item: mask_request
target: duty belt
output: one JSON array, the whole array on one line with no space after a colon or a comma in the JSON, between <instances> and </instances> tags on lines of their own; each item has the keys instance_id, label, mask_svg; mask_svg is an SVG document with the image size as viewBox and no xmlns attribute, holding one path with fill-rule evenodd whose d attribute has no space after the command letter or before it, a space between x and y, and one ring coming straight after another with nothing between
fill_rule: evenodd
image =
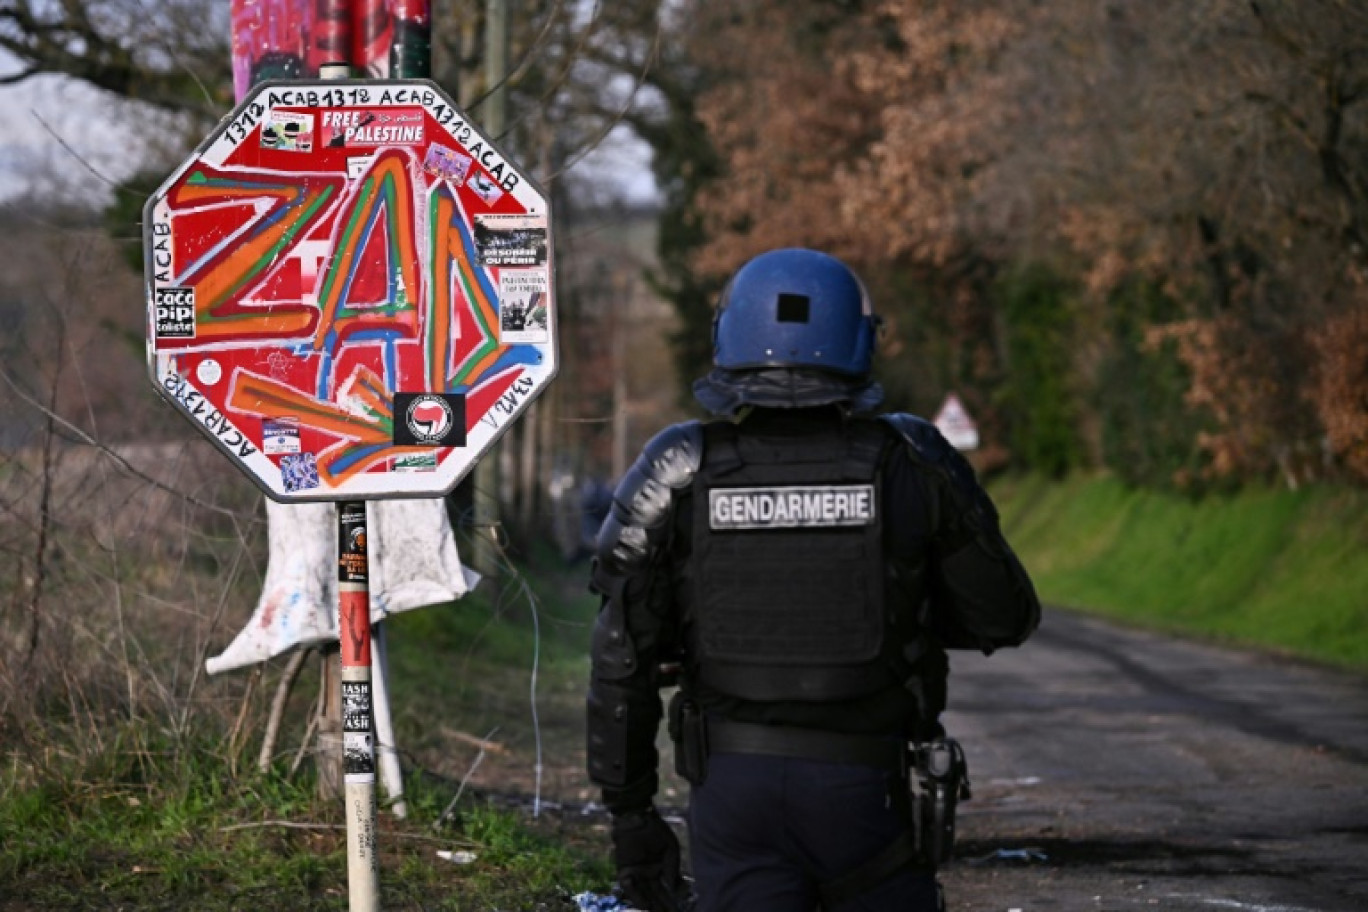
<instances>
[{"instance_id":1,"label":"duty belt","mask_svg":"<svg viewBox=\"0 0 1368 912\"><path fill-rule=\"evenodd\" d=\"M902 740L831 732L785 726L747 723L709 717L707 723L707 740L709 753L731 753L768 755L874 767L888 772L901 773L906 770L906 747Z\"/></svg>"}]
</instances>

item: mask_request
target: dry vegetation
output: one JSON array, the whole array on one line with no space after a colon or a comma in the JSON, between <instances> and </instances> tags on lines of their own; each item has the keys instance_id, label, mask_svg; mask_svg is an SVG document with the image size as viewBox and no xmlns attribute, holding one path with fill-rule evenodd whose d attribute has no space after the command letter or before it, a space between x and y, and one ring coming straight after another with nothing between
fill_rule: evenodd
<instances>
[{"instance_id":1,"label":"dry vegetation","mask_svg":"<svg viewBox=\"0 0 1368 912\"><path fill-rule=\"evenodd\" d=\"M208 678L203 660L225 646L256 604L266 567L266 519L256 487L153 393L141 345L142 289L105 233L77 217L36 219L36 207L6 211L13 255L0 279L6 353L0 368L0 555L0 831L23 834L0 853L0 908L59 909L110 901L140 908L342 907L345 903L345 859L340 804L318 797L310 719L320 687L319 662L308 661L285 706L284 724L264 771L257 769L273 695L287 661ZM484 908L561 900L573 885L604 884L602 832L556 802L585 800L579 718L590 600L580 566L564 562L542 539L552 528L549 498L527 499L540 504L514 542L517 567L531 578L409 615L389 622L393 701L408 787L409 820L382 819L388 897L395 908ZM534 596L541 628L538 726L531 710ZM460 868L435 856L435 847L473 849L481 862ZM571 440L602 423L571 422L542 441ZM548 803L544 816L528 819L534 793ZM493 729L496 743L483 753L477 741ZM602 407L602 401L567 399L579 408Z\"/></svg>"},{"instance_id":2,"label":"dry vegetation","mask_svg":"<svg viewBox=\"0 0 1368 912\"><path fill-rule=\"evenodd\" d=\"M0 416L7 445L0 454L0 507L3 511L4 597L2 718L36 724L53 705L65 707L71 717L100 715L110 703L126 718L147 710L185 719L184 704L194 691L195 670L223 601L260 569L252 562L263 533L257 506L228 467L209 457L210 446L181 433L161 417L135 345L141 322L134 307L140 289L103 233L78 224L45 222L30 208L25 216L10 208L6 221L10 248L0 292L8 324L0 385Z\"/></svg>"},{"instance_id":3,"label":"dry vegetation","mask_svg":"<svg viewBox=\"0 0 1368 912\"><path fill-rule=\"evenodd\" d=\"M988 419L990 437L1012 438L1017 463L1033 462L1023 411L1042 424L1044 403L1021 402L1020 390L1035 380L1017 350L1048 316L1033 310L1027 325L1003 303L1021 290L1020 269L1031 263L1057 277L1058 312L1071 323L1057 349L1051 395L1070 398L1069 432L1084 436L1093 463L1104 461L1102 431L1109 423L1109 389L1098 376L1119 345L1153 353L1170 343L1185 367L1185 404L1199 417L1183 430L1211 474L1249 481L1277 473L1291 484L1340 472L1362 480L1368 395L1360 367L1368 355L1364 278L1368 271L1368 6L1346 0L1177 2L834 2L709 4L694 25L691 57L704 74L697 112L721 161L720 178L700 190L693 208L708 227L693 260L701 271L722 275L743 257L774 246L804 244L840 252L870 271L894 320L888 351L914 362L952 360L939 374L901 363L920 388L965 384L973 409ZM1111 328L1132 318L1147 326L1141 337L1110 338ZM1135 288L1168 302L1159 315L1136 308ZM920 287L932 306L919 309L907 301L909 285Z\"/></svg>"}]
</instances>

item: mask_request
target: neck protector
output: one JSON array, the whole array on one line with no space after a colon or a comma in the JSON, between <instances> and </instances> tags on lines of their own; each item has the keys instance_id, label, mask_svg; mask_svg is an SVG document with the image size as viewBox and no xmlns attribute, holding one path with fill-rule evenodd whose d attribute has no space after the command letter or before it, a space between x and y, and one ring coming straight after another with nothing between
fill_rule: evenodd
<instances>
[{"instance_id":1,"label":"neck protector","mask_svg":"<svg viewBox=\"0 0 1368 912\"><path fill-rule=\"evenodd\" d=\"M866 377L847 377L821 371L796 368L773 368L735 371L715 367L710 373L692 384L695 399L714 415L730 416L746 405L773 408L802 408L847 402L852 412L870 412L884 400L882 386Z\"/></svg>"}]
</instances>

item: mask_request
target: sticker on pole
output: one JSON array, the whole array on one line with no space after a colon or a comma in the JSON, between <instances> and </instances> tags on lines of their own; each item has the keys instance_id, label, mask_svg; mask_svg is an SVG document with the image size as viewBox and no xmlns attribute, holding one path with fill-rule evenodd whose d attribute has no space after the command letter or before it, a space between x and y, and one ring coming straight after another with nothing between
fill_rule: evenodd
<instances>
[{"instance_id":1,"label":"sticker on pole","mask_svg":"<svg viewBox=\"0 0 1368 912\"><path fill-rule=\"evenodd\" d=\"M532 179L485 137L438 87L426 80L267 83L257 87L151 197L144 212L148 362L155 387L275 500L283 502L440 496L452 490L554 377L558 365L552 227L548 200Z\"/></svg>"}]
</instances>

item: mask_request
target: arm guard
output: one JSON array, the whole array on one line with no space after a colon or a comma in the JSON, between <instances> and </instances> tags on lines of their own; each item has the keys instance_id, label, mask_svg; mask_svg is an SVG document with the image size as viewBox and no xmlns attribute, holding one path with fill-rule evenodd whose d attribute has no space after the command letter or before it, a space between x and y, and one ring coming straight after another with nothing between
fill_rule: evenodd
<instances>
[{"instance_id":1,"label":"arm guard","mask_svg":"<svg viewBox=\"0 0 1368 912\"><path fill-rule=\"evenodd\" d=\"M1001 533L997 511L966 460L930 422L904 413L882 416L908 444L908 457L933 479L940 501L935 518L937 550L931 625L941 642L950 648L976 648L988 653L999 647L1019 645L1038 627L1041 607L1028 575Z\"/></svg>"},{"instance_id":2,"label":"arm guard","mask_svg":"<svg viewBox=\"0 0 1368 912\"><path fill-rule=\"evenodd\" d=\"M656 733L662 712L658 689L658 653L662 639L670 636L673 603L669 587L667 560L678 493L688 488L701 463L702 427L693 422L669 427L651 440L617 487L610 512L599 532L591 588L604 598L593 634L591 657L593 666L587 710L587 755L590 779L604 789L605 803L616 812L648 805L656 789Z\"/></svg>"}]
</instances>

